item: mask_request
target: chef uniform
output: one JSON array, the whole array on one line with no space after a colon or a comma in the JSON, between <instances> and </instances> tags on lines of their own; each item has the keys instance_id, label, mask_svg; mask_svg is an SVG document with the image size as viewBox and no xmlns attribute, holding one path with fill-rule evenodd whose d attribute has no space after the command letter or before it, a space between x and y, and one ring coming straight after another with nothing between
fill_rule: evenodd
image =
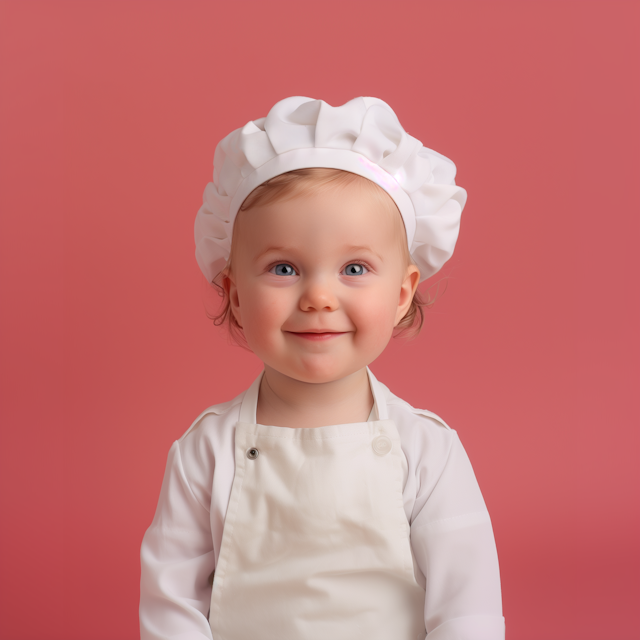
<instances>
[{"instance_id":1,"label":"chef uniform","mask_svg":"<svg viewBox=\"0 0 640 640\"><path fill-rule=\"evenodd\" d=\"M498 563L491 522L472 469L456 433L433 413L413 408L390 392L367 368L375 406L368 422L299 429L256 424L256 410L261 374L249 390L230 402L207 409L171 448L156 514L143 540L140 615L141 639L220 640L425 640L501 640L504 636Z\"/></svg>"}]
</instances>

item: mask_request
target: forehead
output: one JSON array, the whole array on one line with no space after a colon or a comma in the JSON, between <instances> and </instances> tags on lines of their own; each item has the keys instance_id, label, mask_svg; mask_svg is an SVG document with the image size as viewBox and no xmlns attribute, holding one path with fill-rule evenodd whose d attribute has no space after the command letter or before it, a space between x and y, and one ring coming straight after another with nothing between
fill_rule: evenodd
<instances>
[{"instance_id":1,"label":"forehead","mask_svg":"<svg viewBox=\"0 0 640 640\"><path fill-rule=\"evenodd\" d=\"M323 185L322 188L305 190L282 201L276 201L239 212L234 231L234 247L260 245L278 243L285 239L300 245L311 246L327 245L333 248L344 245L371 244L386 252L401 250L406 244L406 236L401 216L393 200L376 185L371 188L359 180L348 184L334 185Z\"/></svg>"}]
</instances>

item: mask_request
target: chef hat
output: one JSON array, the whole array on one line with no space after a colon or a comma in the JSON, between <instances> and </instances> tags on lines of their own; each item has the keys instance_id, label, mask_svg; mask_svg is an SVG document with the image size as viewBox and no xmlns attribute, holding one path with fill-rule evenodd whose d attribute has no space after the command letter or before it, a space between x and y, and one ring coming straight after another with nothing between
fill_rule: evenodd
<instances>
[{"instance_id":1,"label":"chef hat","mask_svg":"<svg viewBox=\"0 0 640 640\"><path fill-rule=\"evenodd\" d=\"M333 107L323 101L304 97L289 97L275 104L266 117L250 122L226 136L215 149L213 179L205 188L202 206L197 214L195 224L196 260L210 283L225 266L230 254L232 230L236 215L245 198L259 185L278 175L297 169L317 167L339 169L365 177L377 184L391 196L402 215L409 249L423 280L436 273L451 256L458 236L461 213L466 201L466 191L454 183L456 167L449 159L430 149L404 131L392 109L382 100L369 97L356 98L339 107Z\"/></svg>"}]
</instances>

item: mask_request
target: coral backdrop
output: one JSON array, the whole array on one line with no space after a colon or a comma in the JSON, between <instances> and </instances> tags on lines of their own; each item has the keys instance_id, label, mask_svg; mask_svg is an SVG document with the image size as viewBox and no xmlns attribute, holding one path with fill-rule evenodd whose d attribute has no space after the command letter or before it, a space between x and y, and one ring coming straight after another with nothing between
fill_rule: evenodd
<instances>
[{"instance_id":1,"label":"coral backdrop","mask_svg":"<svg viewBox=\"0 0 640 640\"><path fill-rule=\"evenodd\" d=\"M247 387L261 367L253 355L231 345L206 317L207 288L194 260L193 220L211 172L214 144L231 130L265 114L274 102L289 95L320 97L336 106L358 95L373 95L391 103L408 132L456 161L459 182L470 193L456 254L438 278L448 289L429 313L421 336L412 343L395 342L372 367L378 377L411 403L438 412L459 432L471 458L493 519L500 558L508 639L517 640L630 640L639 638L638 541L639 222L640 4L636 2L359 1L283 2L152 1L13 1L0 4L0 265L1 377L0 636L3 640L132 640L138 636L139 544L154 512L168 449L204 407L229 399Z\"/></svg>"}]
</instances>

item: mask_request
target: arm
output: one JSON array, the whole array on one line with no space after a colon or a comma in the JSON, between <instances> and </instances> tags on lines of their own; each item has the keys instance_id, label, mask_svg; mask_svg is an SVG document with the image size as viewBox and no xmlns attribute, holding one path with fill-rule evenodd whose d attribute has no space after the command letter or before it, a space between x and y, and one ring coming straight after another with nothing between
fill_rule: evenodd
<instances>
[{"instance_id":1,"label":"arm","mask_svg":"<svg viewBox=\"0 0 640 640\"><path fill-rule=\"evenodd\" d=\"M144 537L141 549L141 582L140 617L141 640L211 640L212 636L207 618L211 593L209 578L213 571L215 562L208 510L196 498L188 482L182 464L179 442L174 442L170 450L157 509L152 523Z\"/></svg>"},{"instance_id":2,"label":"arm","mask_svg":"<svg viewBox=\"0 0 640 640\"><path fill-rule=\"evenodd\" d=\"M503 640L505 631L502 613L500 582L497 553L490 518L469 460L456 433L452 432L452 438L447 461L442 472L426 502L411 524L411 541L416 560L426 579L425 622L429 640Z\"/></svg>"}]
</instances>

